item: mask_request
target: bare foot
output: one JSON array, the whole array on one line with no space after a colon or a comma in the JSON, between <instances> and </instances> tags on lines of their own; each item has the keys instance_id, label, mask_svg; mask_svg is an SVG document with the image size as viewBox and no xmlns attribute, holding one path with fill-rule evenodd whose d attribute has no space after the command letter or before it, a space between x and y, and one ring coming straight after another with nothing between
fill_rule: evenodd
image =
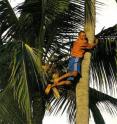
<instances>
[{"instance_id":1,"label":"bare foot","mask_svg":"<svg viewBox=\"0 0 117 124\"><path fill-rule=\"evenodd\" d=\"M55 87L52 88L55 98L56 97L58 100L60 97L60 95L58 89Z\"/></svg>"},{"instance_id":2,"label":"bare foot","mask_svg":"<svg viewBox=\"0 0 117 124\"><path fill-rule=\"evenodd\" d=\"M68 85L72 84L71 81L66 81L65 84Z\"/></svg>"},{"instance_id":3,"label":"bare foot","mask_svg":"<svg viewBox=\"0 0 117 124\"><path fill-rule=\"evenodd\" d=\"M59 81L58 79L54 79L54 85L56 85L60 82Z\"/></svg>"},{"instance_id":4,"label":"bare foot","mask_svg":"<svg viewBox=\"0 0 117 124\"><path fill-rule=\"evenodd\" d=\"M45 93L48 94L49 94L50 91L52 86L51 84L48 84L45 90Z\"/></svg>"}]
</instances>

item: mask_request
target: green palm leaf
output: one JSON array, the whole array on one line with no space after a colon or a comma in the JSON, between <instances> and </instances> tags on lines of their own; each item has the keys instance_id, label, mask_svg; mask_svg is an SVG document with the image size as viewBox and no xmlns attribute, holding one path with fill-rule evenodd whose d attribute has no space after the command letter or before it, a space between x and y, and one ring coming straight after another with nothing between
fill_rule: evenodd
<instances>
[{"instance_id":1,"label":"green palm leaf","mask_svg":"<svg viewBox=\"0 0 117 124\"><path fill-rule=\"evenodd\" d=\"M0 0L0 13L1 11L0 16L0 29L1 27L0 32L1 34L0 35L3 35L4 36L3 39L6 39L10 37L10 36L15 37L16 37L15 31L16 33L15 29L16 31L18 24L18 18L17 18L15 13L8 0ZM7 30L7 35L2 34L4 33L6 34L6 33Z\"/></svg>"},{"instance_id":2,"label":"green palm leaf","mask_svg":"<svg viewBox=\"0 0 117 124\"><path fill-rule=\"evenodd\" d=\"M89 95L90 99L90 103L89 106L93 114L94 118L96 124L100 124L98 123L99 121L103 124L104 122L103 115L102 117L101 111L103 108L103 104L105 107L105 112L107 112L114 116L116 116L117 112L116 114L117 108L117 99L114 98L110 96L100 92L91 88L90 87ZM67 89L69 88L65 89L67 88L61 88L60 90L61 94L61 98L59 99L53 99L55 98L51 96L49 100L48 100L51 107L50 109L49 107L49 114L54 113L55 115L61 112L62 115L65 112L67 112L69 119L71 124L74 123L75 123L76 106L75 97L75 92L72 90Z\"/></svg>"},{"instance_id":3,"label":"green palm leaf","mask_svg":"<svg viewBox=\"0 0 117 124\"><path fill-rule=\"evenodd\" d=\"M108 94L115 95L116 93L116 88L117 90L116 83L116 67L115 69L116 65L116 38L114 34L113 35L113 31L111 34L112 38L108 35L104 35L103 31L102 34L98 35L99 39L99 44L92 54L91 65L91 69L90 73L91 77L91 82L90 86L99 90ZM108 31L106 32L108 33ZM116 30L116 27L115 28Z\"/></svg>"},{"instance_id":4,"label":"green palm leaf","mask_svg":"<svg viewBox=\"0 0 117 124\"><path fill-rule=\"evenodd\" d=\"M98 124L105 124L105 122L102 115L100 111L96 105L91 105L91 111L93 115L95 123Z\"/></svg>"},{"instance_id":5,"label":"green palm leaf","mask_svg":"<svg viewBox=\"0 0 117 124\"><path fill-rule=\"evenodd\" d=\"M10 84L9 82L8 89L9 89L13 90L14 96L18 103L20 108L23 112L24 113L26 114L27 123L31 124L31 120L32 116L31 111L31 103L30 94L28 83L27 71L26 66L25 53L23 44L21 44L20 47L21 48L17 51L16 52L15 59L14 57L13 67L10 79Z\"/></svg>"},{"instance_id":6,"label":"green palm leaf","mask_svg":"<svg viewBox=\"0 0 117 124\"><path fill-rule=\"evenodd\" d=\"M33 115L35 111L35 108L33 112L32 110L34 109L32 107L36 105L31 104L36 102L34 95L36 91L40 99L38 104L43 108L41 105L45 105L44 104L43 98L44 99L42 88L42 83L44 83L44 81L40 80L43 78L40 78L40 73L42 73L43 72L39 69L40 65L39 61L39 53L37 50L33 49L26 44L24 44L21 42L12 42L14 43L9 43L14 45L10 48L15 49L14 59L12 63L11 64L12 70L11 75L9 81L11 82L7 84L5 88L4 86L3 92L0 95L0 97L2 101L0 105L6 107L4 108L1 107L1 113L0 117L5 121L10 121L6 118L6 120L5 120L4 116L6 111L7 115L8 116L10 116L10 114L18 109L22 116L20 119L19 115L15 118L18 119L19 116L19 124L21 121L25 121L23 123L33 124L32 123ZM5 98L7 99L7 94L11 95L8 99L10 99L10 97L12 97L11 100L13 100L8 102L3 100ZM16 109L15 105L7 109L8 105L11 105L11 102L15 102L12 104L17 105L18 108ZM43 103L41 104L40 102L42 101ZM7 111L3 110L4 109L8 110ZM12 120L13 122L12 118L8 118ZM15 112L12 116L14 116ZM40 121L42 119L41 117ZM6 45L8 45L7 43ZM23 115L23 119L22 117ZM40 109L41 111L41 108Z\"/></svg>"},{"instance_id":7,"label":"green palm leaf","mask_svg":"<svg viewBox=\"0 0 117 124\"><path fill-rule=\"evenodd\" d=\"M11 124L15 123L20 124L22 124L20 123L24 124L26 123L26 119L20 109L18 105L13 96L13 91L9 89L4 90L6 91L1 91L0 94L0 117L1 123L8 124L8 123Z\"/></svg>"},{"instance_id":8,"label":"green palm leaf","mask_svg":"<svg viewBox=\"0 0 117 124\"><path fill-rule=\"evenodd\" d=\"M2 45L0 48L0 59L1 57L0 62L0 67L1 65L0 70L0 89L4 89L4 88L9 82L9 78L11 71L10 65L12 61L13 57L14 49L12 49L12 45L13 44L9 43L5 45ZM6 73L3 73L4 72Z\"/></svg>"}]
</instances>

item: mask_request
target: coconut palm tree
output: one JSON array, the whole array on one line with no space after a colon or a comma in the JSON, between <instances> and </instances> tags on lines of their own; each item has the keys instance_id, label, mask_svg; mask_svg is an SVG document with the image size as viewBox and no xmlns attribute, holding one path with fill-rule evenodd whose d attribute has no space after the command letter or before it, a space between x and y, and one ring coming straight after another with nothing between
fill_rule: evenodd
<instances>
[{"instance_id":1,"label":"coconut palm tree","mask_svg":"<svg viewBox=\"0 0 117 124\"><path fill-rule=\"evenodd\" d=\"M47 97L44 94L43 89L49 80L50 80L52 73L50 69L47 73L41 66L46 63L57 64L57 70L59 70L63 73L66 72L67 65L69 56L69 46L78 31L78 29L82 29L85 21L84 18L84 2L80 1L58 0L54 1L50 0L46 1L46 0L41 1L37 0L27 0L22 4L15 8L16 12L21 12L18 18L13 9L7 0L1 0L0 3L0 23L1 31L0 29L1 38L0 43L1 41L0 57L2 58L0 62L2 67L0 71L1 75L0 80L1 87L0 100L0 117L1 123L11 123L11 124L15 123L19 124L23 123L32 124L41 124L45 111L45 102L48 101L56 103L52 105L51 110L57 109L57 112L64 105L68 106L70 120L74 123L76 111L75 96L75 88L67 87L60 87L61 98L59 100L55 100L51 95ZM87 112L89 111L88 108L90 108L94 116L95 122L98 124L99 122L99 118L101 118L101 122L104 123L104 121L98 108L97 107L98 102L108 101L112 103L112 105L108 105L110 110L111 108L114 113L114 108L116 109L117 103L115 99L107 95L97 91L93 89L89 89L89 94L90 98L89 107L87 103ZM99 54L97 49L94 53L93 60L97 60L95 58L95 54ZM112 85L105 85L110 87L110 91L111 90L115 80L113 80ZM91 64L92 68L98 67ZM104 68L101 74L105 74ZM101 81L100 71L99 73L99 78ZM95 74L93 79L97 79ZM87 5L89 7L90 4L88 2ZM115 77L112 72L113 78ZM57 105L59 107L53 107ZM95 113L96 110L99 113ZM111 71L113 72L114 67ZM18 111L18 114L15 112ZM106 42L112 43L108 41ZM3 75L3 71L5 72ZM68 105L65 103L69 103ZM99 66L102 67L102 65ZM88 91L87 94L88 97ZM88 119L88 113L87 116Z\"/></svg>"},{"instance_id":2,"label":"coconut palm tree","mask_svg":"<svg viewBox=\"0 0 117 124\"><path fill-rule=\"evenodd\" d=\"M4 61L1 61L1 64L6 63L8 63L3 66L3 70L8 70L8 75L3 75L1 70L2 77L1 82L2 82L1 93L1 102L2 100L7 98L7 94L14 98L12 101L6 102L3 107L2 102L1 103L2 108L1 108L1 119L2 123L29 123L27 124L36 123L42 123L42 119L44 115L45 109L45 103L44 96L42 88L45 84L45 78L42 67L42 55L46 54L46 48L47 40L46 42L44 38L45 36L45 26L49 26L56 16L64 12L67 8L69 2L67 1L55 1L57 2L49 1L25 1L22 5L18 7L18 11L22 12L21 13L20 17L17 17L8 0L4 0L6 1L0 1L1 16L0 14L1 22L0 24L1 28L1 57L5 59ZM20 112L22 116L14 118L15 115L12 115L9 119L9 112L12 111L12 108L8 108L10 103L14 101L16 101L16 106L18 106ZM8 55L6 56L2 55L2 52L5 53ZM6 121L2 116L3 116L6 115ZM28 46L29 43L34 49ZM48 42L48 45L52 45L53 41L49 44ZM9 63L11 63L11 67L8 67ZM17 119L23 120L22 122ZM45 11L45 7L46 9L46 14ZM51 8L51 11L48 10ZM50 37L54 37L54 35ZM11 52L10 50L11 48L12 50ZM8 54L9 52L10 51L10 54ZM13 109L15 111L16 111L16 107L15 110ZM55 8L52 7L54 6ZM39 9L38 11L36 10ZM39 48L37 49L34 48ZM42 83L39 82L44 82ZM10 94L8 93L11 92ZM39 110L40 112L37 111Z\"/></svg>"},{"instance_id":3,"label":"coconut palm tree","mask_svg":"<svg viewBox=\"0 0 117 124\"><path fill-rule=\"evenodd\" d=\"M80 81L77 86L76 91L77 95L76 93L77 113L76 117L77 121L76 123L82 123L80 124L89 123L89 105L88 101L89 97L88 92L89 94L88 82L87 82L89 79L89 69L90 59L90 55L86 55L85 60L83 63L82 70L82 79L81 77ZM94 41L95 27L95 1L91 1L91 3L86 3L86 7L90 6L91 7L92 5L92 11L90 8L90 13L88 9L86 10L88 14L85 15L92 15L93 21L90 19L89 20L89 16L87 17L86 18L85 25L85 29L87 33L88 37L92 43ZM95 106L97 105L94 105L96 109L94 109L98 111L99 114L97 118L94 117L96 123L101 123L105 123L104 120L101 115L97 107ZM61 107L64 103L66 98L65 96L61 98L60 101L56 100L55 101L53 105L54 107L54 104L59 106ZM93 115L95 115L94 111L92 109L92 105L93 107L92 103L90 106L93 113ZM72 114L69 115L74 115L73 110L74 109L69 109L72 111ZM71 101L72 101L73 100L74 102L76 101L72 98L69 102ZM61 108L57 108L56 112L59 112L57 111ZM65 106L65 107L68 105L66 105L68 102L67 102L66 101ZM103 36L104 40L106 39ZM74 108L76 107L71 106ZM73 103L69 104L72 105L72 104ZM115 63L114 65L116 66ZM80 101L82 102L77 102ZM69 106L68 108L70 108ZM81 82L83 83L80 83ZM99 121L100 119L100 122Z\"/></svg>"},{"instance_id":4,"label":"coconut palm tree","mask_svg":"<svg viewBox=\"0 0 117 124\"><path fill-rule=\"evenodd\" d=\"M92 54L89 53L85 54L84 60L82 64L82 77L79 82L77 86L76 87L76 101L77 105L76 108L77 106L76 119L76 124L88 124L89 122L89 73L90 61L91 55ZM96 0L90 0L90 2L86 1L85 2L85 23L84 28L90 43L93 43L95 38L94 39L95 35L95 23L96 10L95 6L96 4ZM82 101L83 102L78 102L78 101ZM90 10L89 8L90 5Z\"/></svg>"}]
</instances>

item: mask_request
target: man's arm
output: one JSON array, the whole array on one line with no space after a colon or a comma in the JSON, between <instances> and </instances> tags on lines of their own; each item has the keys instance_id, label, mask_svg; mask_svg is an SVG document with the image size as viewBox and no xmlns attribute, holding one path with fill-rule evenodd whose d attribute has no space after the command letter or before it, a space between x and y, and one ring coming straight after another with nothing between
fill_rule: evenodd
<instances>
[{"instance_id":1,"label":"man's arm","mask_svg":"<svg viewBox=\"0 0 117 124\"><path fill-rule=\"evenodd\" d=\"M92 49L96 47L96 44L94 42L93 44L87 43L87 44L81 47L79 47L83 50L88 50Z\"/></svg>"},{"instance_id":2,"label":"man's arm","mask_svg":"<svg viewBox=\"0 0 117 124\"><path fill-rule=\"evenodd\" d=\"M95 37L94 43L90 44L92 43L87 43L86 49L92 49L96 47L98 43L98 39L96 38Z\"/></svg>"},{"instance_id":3,"label":"man's arm","mask_svg":"<svg viewBox=\"0 0 117 124\"><path fill-rule=\"evenodd\" d=\"M97 44L96 43L92 43L91 45L89 42L86 48L88 49L92 49L95 48Z\"/></svg>"}]
</instances>

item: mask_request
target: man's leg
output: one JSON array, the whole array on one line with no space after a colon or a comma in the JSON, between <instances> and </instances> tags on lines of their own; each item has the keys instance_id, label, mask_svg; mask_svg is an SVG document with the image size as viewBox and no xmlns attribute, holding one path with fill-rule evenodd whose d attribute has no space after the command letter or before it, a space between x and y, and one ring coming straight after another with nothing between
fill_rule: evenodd
<instances>
[{"instance_id":1,"label":"man's leg","mask_svg":"<svg viewBox=\"0 0 117 124\"><path fill-rule=\"evenodd\" d=\"M65 80L63 81L59 81L61 82L54 84L57 86L66 85L70 85L71 83L71 81L69 80Z\"/></svg>"},{"instance_id":2,"label":"man's leg","mask_svg":"<svg viewBox=\"0 0 117 124\"><path fill-rule=\"evenodd\" d=\"M45 92L47 95L50 91L52 87L53 88L57 86L66 85L70 85L71 83L71 81L67 80L63 81L59 81L61 82L54 84L56 83L52 84L48 84L48 85L45 90Z\"/></svg>"},{"instance_id":3,"label":"man's leg","mask_svg":"<svg viewBox=\"0 0 117 124\"><path fill-rule=\"evenodd\" d=\"M54 80L54 83L57 84L61 81L62 81L66 78L74 77L72 78L74 78L78 76L78 71L71 71L73 72L69 72ZM69 81L68 79L67 81Z\"/></svg>"},{"instance_id":4,"label":"man's leg","mask_svg":"<svg viewBox=\"0 0 117 124\"><path fill-rule=\"evenodd\" d=\"M67 78L67 80L73 81L75 77L78 77L76 76L80 75L81 69L81 65L80 58L77 58L74 57L70 58L68 66L69 68L69 72L63 75L54 81L55 84L59 84L58 83L66 78Z\"/></svg>"}]
</instances>

